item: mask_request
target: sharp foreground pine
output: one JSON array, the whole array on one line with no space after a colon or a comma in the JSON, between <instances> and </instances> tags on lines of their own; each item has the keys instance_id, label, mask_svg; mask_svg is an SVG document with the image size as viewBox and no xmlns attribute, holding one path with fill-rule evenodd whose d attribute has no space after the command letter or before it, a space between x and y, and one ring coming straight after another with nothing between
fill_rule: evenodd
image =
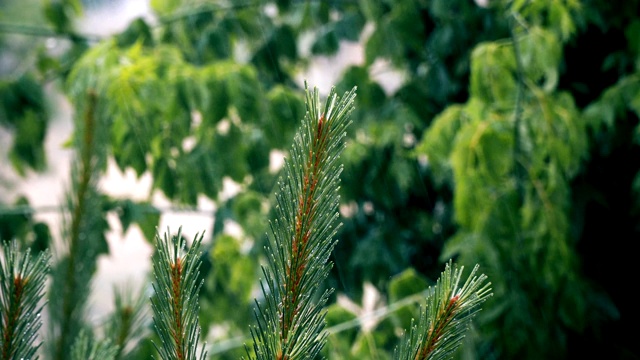
<instances>
[{"instance_id":1,"label":"sharp foreground pine","mask_svg":"<svg viewBox=\"0 0 640 360\"><path fill-rule=\"evenodd\" d=\"M285 161L284 173L278 182L275 207L276 217L270 225L271 229L267 254L269 262L268 267L263 267L264 280L261 284L265 302L257 305L256 316L258 325L252 329L254 355L249 352L249 357L259 359L313 359L318 355L326 340L324 307L331 290L322 292L320 286L328 275L331 265L328 260L336 241L334 237L339 226L338 220L339 186L342 167L338 160L345 145L344 140L350 114L354 107L355 87L340 98L332 87L325 105L321 106L318 90L310 91L305 83L307 112L293 143L289 156Z\"/></svg>"}]
</instances>

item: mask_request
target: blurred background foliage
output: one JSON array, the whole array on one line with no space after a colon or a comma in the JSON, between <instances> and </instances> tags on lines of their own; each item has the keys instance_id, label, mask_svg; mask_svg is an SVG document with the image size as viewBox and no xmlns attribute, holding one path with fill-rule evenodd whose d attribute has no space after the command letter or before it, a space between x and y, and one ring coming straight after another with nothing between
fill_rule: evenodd
<instances>
[{"instance_id":1,"label":"blurred background foliage","mask_svg":"<svg viewBox=\"0 0 640 360\"><path fill-rule=\"evenodd\" d=\"M52 109L46 88L60 88L77 109L83 108L88 94L96 94L96 118L107 129L105 154L123 170L152 175L152 188L178 205L196 206L202 194L216 203L215 223L202 260L201 320L214 358L237 359L242 355L252 311L274 183L279 173L272 160L287 151L303 114L302 76L317 58L333 60L351 42L363 45L363 61L348 65L336 81L339 94L357 85L357 103L345 153L341 195L342 224L333 256L334 268L327 285L337 288L326 320L335 331L324 353L329 359L388 359L402 329L417 315L417 308L394 306L433 284L449 257L466 267L478 263L493 284L494 295L486 304L458 357L468 359L559 359L592 357L639 359L632 330L639 318L628 287L636 256L630 249L640 234L640 19L640 1L568 0L538 1L508 0L444 0L262 1L150 0L154 17L134 19L124 31L102 38L76 31L75 21L96 2L73 0L52 0L41 2L7 1L0 10L0 125L11 134L5 160L20 177L45 170L48 162L43 146ZM45 249L52 238L46 223L36 221L25 197L1 196L0 233L3 239L17 238L34 249ZM160 214L150 203L101 195L100 213L117 212L124 230L137 223L151 242ZM240 191L230 197L221 192L229 179L239 185ZM61 50L52 51L45 44L51 37L65 42ZM240 236L225 231L232 222L241 226ZM390 86L383 76L394 75L397 86ZM366 314L376 314L361 323L353 320Z\"/></svg>"}]
</instances>

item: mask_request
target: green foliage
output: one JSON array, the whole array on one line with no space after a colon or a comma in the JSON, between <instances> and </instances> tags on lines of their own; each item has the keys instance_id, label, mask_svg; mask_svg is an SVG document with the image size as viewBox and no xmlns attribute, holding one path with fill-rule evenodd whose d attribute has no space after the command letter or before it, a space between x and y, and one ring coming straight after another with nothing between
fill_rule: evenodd
<instances>
[{"instance_id":1,"label":"green foliage","mask_svg":"<svg viewBox=\"0 0 640 360\"><path fill-rule=\"evenodd\" d=\"M0 126L8 128L13 134L13 142L9 154L10 161L14 168L20 175L25 176L28 168L38 171L44 170L46 166L46 160L44 152L44 141L48 119L48 112L44 92L40 84L32 76L24 75L14 81L0 80Z\"/></svg>"},{"instance_id":2,"label":"green foliage","mask_svg":"<svg viewBox=\"0 0 640 360\"><path fill-rule=\"evenodd\" d=\"M69 33L73 31L73 21L82 11L80 0L47 0L44 5L44 13L47 20L54 28L56 32L63 33Z\"/></svg>"},{"instance_id":3,"label":"green foliage","mask_svg":"<svg viewBox=\"0 0 640 360\"><path fill-rule=\"evenodd\" d=\"M113 345L108 341L99 341L93 338L89 330L84 330L79 333L71 349L70 356L70 360L103 360L101 359L110 360L115 360L117 352L117 347Z\"/></svg>"},{"instance_id":4,"label":"green foliage","mask_svg":"<svg viewBox=\"0 0 640 360\"><path fill-rule=\"evenodd\" d=\"M264 147L264 132L257 130L262 121L255 114L263 114L264 100L257 93L258 84L254 68L230 62L218 62L205 67L196 67L185 62L175 48L161 46L150 52L138 43L128 48L121 49L113 42L107 42L88 51L69 76L71 98L79 101L87 90L94 89L103 105L96 115L111 126L111 150L120 169L133 168L139 176L148 171L153 174L153 188L161 190L171 199L187 204L195 204L200 193L215 199L222 186L222 180L225 175L240 183L251 172L258 172L266 167L268 158L237 161L250 155L259 156L269 155L260 150ZM237 116L244 120L241 124L234 120ZM180 181L188 175L190 181ZM245 137L249 132L256 135ZM188 144L195 141L194 147ZM240 141L242 135L246 140Z\"/></svg>"},{"instance_id":5,"label":"green foliage","mask_svg":"<svg viewBox=\"0 0 640 360\"><path fill-rule=\"evenodd\" d=\"M202 283L198 282L199 260L199 252L202 235L195 237L190 247L186 249L186 241L178 230L177 235L170 236L167 232L163 238L157 237L157 251L153 259L153 267L155 280L153 286L156 296L151 298L152 307L154 315L154 325L161 343L154 343L161 359L205 359L207 354L203 347L198 356L198 342L200 338L200 329L197 318L199 313L198 296Z\"/></svg>"},{"instance_id":6,"label":"green foliage","mask_svg":"<svg viewBox=\"0 0 640 360\"><path fill-rule=\"evenodd\" d=\"M49 329L50 340L47 344L50 356L54 359L64 359L68 355L75 340L82 330L88 326L85 315L87 300L89 296L91 279L96 270L98 255L109 252L104 233L107 227L102 210L102 198L98 195L97 186L99 169L103 168L106 161L105 146L105 125L95 115L98 104L94 93L88 92L77 108L82 111L76 116L76 131L73 141L78 152L72 166L70 188L67 193L67 203L63 233L63 249L52 268L51 288L48 294L49 303L48 307L50 320Z\"/></svg>"},{"instance_id":7,"label":"green foliage","mask_svg":"<svg viewBox=\"0 0 640 360\"><path fill-rule=\"evenodd\" d=\"M339 182L342 168L337 161L344 147L344 136L354 104L355 88L338 98L333 87L323 108L320 101L318 88L306 91L306 114L301 128L297 134L290 152L290 159L285 159L285 171L278 183L275 208L276 218L271 225L271 233L267 256L269 267L262 267L265 278L261 283L264 299L256 311L257 326L252 329L255 356L248 351L248 355L257 359L314 359L321 351L326 341L324 329L324 307L332 290L323 290L318 287L327 277L331 265L328 260L335 243Z\"/></svg>"},{"instance_id":8,"label":"green foliage","mask_svg":"<svg viewBox=\"0 0 640 360\"><path fill-rule=\"evenodd\" d=\"M0 354L3 359L38 359L37 351L41 344L37 338L38 332L42 324L42 301L45 291L45 282L49 267L49 261L50 255L48 251L42 252L36 256L32 256L30 249L21 252L17 242L13 240L11 243L3 242L0 256L0 314L1 318L0 329Z\"/></svg>"},{"instance_id":9,"label":"green foliage","mask_svg":"<svg viewBox=\"0 0 640 360\"><path fill-rule=\"evenodd\" d=\"M48 248L51 242L51 233L48 225L44 222L36 220L27 199L23 197L19 197L12 206L14 211L10 211L9 206L0 207L0 239L14 239L20 244L21 248L29 248L36 253L40 253Z\"/></svg>"},{"instance_id":10,"label":"green foliage","mask_svg":"<svg viewBox=\"0 0 640 360\"><path fill-rule=\"evenodd\" d=\"M398 303L418 294L423 293L425 289L429 288L427 280L417 273L413 268L407 269L390 280L388 290L388 299L390 304ZM415 308L407 306L399 309L393 313L393 320L397 328L402 329L408 328L409 325L413 319L418 317L419 313Z\"/></svg>"},{"instance_id":11,"label":"green foliage","mask_svg":"<svg viewBox=\"0 0 640 360\"><path fill-rule=\"evenodd\" d=\"M476 276L477 266L473 269L465 282L461 284L461 279L463 268L452 268L452 262L449 263L427 298L427 305L416 324L413 324L410 332L395 354L395 359L447 359L451 357L460 345L473 318L480 309L481 305L491 296L491 283L486 282L487 278L484 274Z\"/></svg>"},{"instance_id":12,"label":"green foliage","mask_svg":"<svg viewBox=\"0 0 640 360\"><path fill-rule=\"evenodd\" d=\"M30 79L30 97L39 94L44 83L59 78L81 115L88 93L96 93L96 118L107 127L104 152L122 168L153 176L153 192L161 192L176 203L194 205L202 194L217 203L212 243L202 256L201 324L230 330L218 340L239 341L251 320L249 293L264 242L264 221L278 173L269 167L270 156L288 152L297 122L305 114L299 78L315 56L342 54L344 42L361 41L363 61L338 73L337 92L347 91L358 84L358 101L348 133L340 191L342 222L332 260L336 265L320 288L336 288L336 294L328 299L330 326L354 319L333 302L342 295L365 307L363 283L368 282L389 300L389 308L413 291L397 289L410 267L428 284L437 278L443 263L452 257L465 267L480 263L491 278L496 295L486 302L490 310L477 316L477 329L462 358L522 358L578 356L586 352L577 343L592 343L588 356L625 357L634 341L622 329L635 310L618 271L631 274L634 261L627 239L637 237L640 182L638 106L638 1L490 1L486 3L462 0L352 1L292 1L224 3L162 0L151 3L159 22L152 24L139 19L119 34L93 43L71 27L77 1L47 2L48 35L70 40L69 50L57 55L33 48L20 54L25 64L0 85L2 98L0 122L22 149L9 159L17 171L42 170L47 162L41 150L49 115L42 106L19 108L10 100L22 79ZM378 323L371 332L353 329L328 335L332 347L322 350L329 358L390 358L398 328L406 328L417 309L404 307ZM96 192L94 204L96 251L107 251L101 235L108 227L100 219L106 211L116 212L124 228L137 223L151 242L160 214L147 203L107 198ZM42 228L26 203L18 201L25 212L0 213L0 231L7 239L17 237L29 246ZM232 179L241 187L237 195L220 196L224 181ZM231 237L224 233L228 223L240 224L241 235ZM400 76L398 86L388 86L384 78L391 72ZM219 356L236 359L245 352L235 349ZM225 317L234 304L226 298L238 298L238 310ZM0 24L0 32L17 29ZM106 161L94 168L100 174ZM611 237L612 230L626 235Z\"/></svg>"},{"instance_id":13,"label":"green foliage","mask_svg":"<svg viewBox=\"0 0 640 360\"><path fill-rule=\"evenodd\" d=\"M160 211L147 202L137 202L127 199L105 199L103 207L105 212L114 212L118 215L122 228L123 233L126 233L130 226L134 224L138 225L144 236L148 240L153 239L156 233L156 228L160 218Z\"/></svg>"},{"instance_id":14,"label":"green foliage","mask_svg":"<svg viewBox=\"0 0 640 360\"><path fill-rule=\"evenodd\" d=\"M147 298L141 294L135 295L128 289L122 289L114 288L114 307L113 311L109 316L105 325L105 332L113 342L115 349L114 359L133 359L140 358L133 356L135 350L141 340L147 336L146 330L147 316Z\"/></svg>"},{"instance_id":15,"label":"green foliage","mask_svg":"<svg viewBox=\"0 0 640 360\"><path fill-rule=\"evenodd\" d=\"M494 331L511 340L499 351L509 357L548 351L550 356L566 348L560 335L551 344L549 336L540 333L537 327L526 327L531 312L548 314L559 312L558 326L548 322L547 327L565 326L580 332L587 307L582 302L587 292L594 291L580 277L576 254L572 252L570 198L570 182L577 174L587 155L587 128L570 94L556 90L560 59L560 42L567 37L566 31L572 27L561 23L561 29L546 30L532 25L539 22L539 12L560 11L551 5L550 10L532 6L520 11L512 40L479 44L474 50L471 59L470 98L464 106L454 105L437 117L416 150L430 159L436 180L455 186L454 207L460 230L446 246L441 258L456 256L463 263L480 263L489 267L491 276L515 271L516 276L496 286L495 309L490 320L498 326ZM547 301L550 292L558 294L558 301ZM576 284L572 290L565 290L568 283ZM518 4L513 4L510 11L516 11ZM563 331L556 328L551 333L558 334Z\"/></svg>"},{"instance_id":16,"label":"green foliage","mask_svg":"<svg viewBox=\"0 0 640 360\"><path fill-rule=\"evenodd\" d=\"M209 349L211 354L214 348L226 341L233 341L239 338L244 338L250 325L254 323L252 308L254 304L254 295L259 259L256 254L248 253L242 239L226 234L220 234L214 238L212 248L203 254L203 263L200 274L204 280L200 295L200 304L201 308L200 321L203 331L203 337L214 339L215 345ZM218 356L222 359L240 359L245 353L244 349L239 346L221 352ZM224 328L225 332L214 337L211 330L216 326Z\"/></svg>"}]
</instances>

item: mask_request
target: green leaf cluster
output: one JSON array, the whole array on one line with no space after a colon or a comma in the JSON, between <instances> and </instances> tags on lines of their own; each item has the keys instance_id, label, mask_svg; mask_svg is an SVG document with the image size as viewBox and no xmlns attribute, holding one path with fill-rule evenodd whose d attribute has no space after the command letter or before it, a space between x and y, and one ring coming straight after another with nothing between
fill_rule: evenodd
<instances>
[{"instance_id":1,"label":"green leaf cluster","mask_svg":"<svg viewBox=\"0 0 640 360\"><path fill-rule=\"evenodd\" d=\"M505 7L508 15L515 17L511 38L478 44L471 55L469 99L463 105L452 105L436 117L416 149L416 154L427 159L440 186L450 186L455 189L453 204L459 231L445 246L441 258L457 256L462 263L480 263L489 268L491 276L513 272L515 276L495 286L496 294L494 309L487 320L496 325L496 336L510 339L499 351L508 357L533 353L530 348L544 349L550 356L566 347L561 339L549 345L547 335L525 325L532 313L546 314L557 313L558 321L550 321L545 324L553 334L561 334L563 326L581 332L589 304L584 301L587 292L595 291L580 274L571 231L571 182L578 174L588 156L588 127L571 94L557 88L560 70L561 46L571 26L560 24L561 29L539 27L541 12L555 15L557 4L528 6L515 2ZM558 294L556 301L549 301L549 293Z\"/></svg>"},{"instance_id":2,"label":"green leaf cluster","mask_svg":"<svg viewBox=\"0 0 640 360\"><path fill-rule=\"evenodd\" d=\"M29 248L36 253L42 252L48 248L52 239L51 231L47 223L42 221L37 221L32 210L28 200L24 197L19 197L13 204L9 205L2 204L0 207L0 239L14 239L20 244L21 248ZM15 211L8 211L11 209Z\"/></svg>"},{"instance_id":3,"label":"green leaf cluster","mask_svg":"<svg viewBox=\"0 0 640 360\"><path fill-rule=\"evenodd\" d=\"M49 116L43 89L36 79L29 75L24 75L15 80L0 80L0 126L7 128L13 133L12 143L8 155L12 165L20 175L25 176L29 168L39 172L46 168L46 160L44 150L44 141Z\"/></svg>"}]
</instances>

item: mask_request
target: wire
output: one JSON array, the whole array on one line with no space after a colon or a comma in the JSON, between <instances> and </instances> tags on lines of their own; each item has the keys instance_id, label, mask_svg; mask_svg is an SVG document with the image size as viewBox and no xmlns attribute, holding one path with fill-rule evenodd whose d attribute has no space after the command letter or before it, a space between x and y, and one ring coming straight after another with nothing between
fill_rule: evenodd
<instances>
[{"instance_id":1,"label":"wire","mask_svg":"<svg viewBox=\"0 0 640 360\"><path fill-rule=\"evenodd\" d=\"M14 23L0 22L0 33L22 35L52 38L50 37L66 38L83 41L91 43L100 41L104 39L102 36L90 34L66 33L57 32L50 28L46 27Z\"/></svg>"},{"instance_id":2,"label":"wire","mask_svg":"<svg viewBox=\"0 0 640 360\"><path fill-rule=\"evenodd\" d=\"M33 207L26 205L17 205L13 206L0 206L0 217L4 216L21 215L27 215L51 213L62 213L70 210L67 206L45 205L43 206ZM137 205L138 209L143 213L191 213L209 215L213 214L214 210L187 206L172 206L160 207L149 205Z\"/></svg>"},{"instance_id":3,"label":"wire","mask_svg":"<svg viewBox=\"0 0 640 360\"><path fill-rule=\"evenodd\" d=\"M382 307L358 317L333 326L326 329L329 334L336 334L346 330L360 326L364 322L374 319L379 320L383 319L400 309L423 300L432 293L433 288L427 288L426 290L406 297L395 302L387 306ZM239 347L243 346L247 341L251 340L251 336L245 335L214 343L209 346L207 352L210 355L220 354Z\"/></svg>"}]
</instances>

